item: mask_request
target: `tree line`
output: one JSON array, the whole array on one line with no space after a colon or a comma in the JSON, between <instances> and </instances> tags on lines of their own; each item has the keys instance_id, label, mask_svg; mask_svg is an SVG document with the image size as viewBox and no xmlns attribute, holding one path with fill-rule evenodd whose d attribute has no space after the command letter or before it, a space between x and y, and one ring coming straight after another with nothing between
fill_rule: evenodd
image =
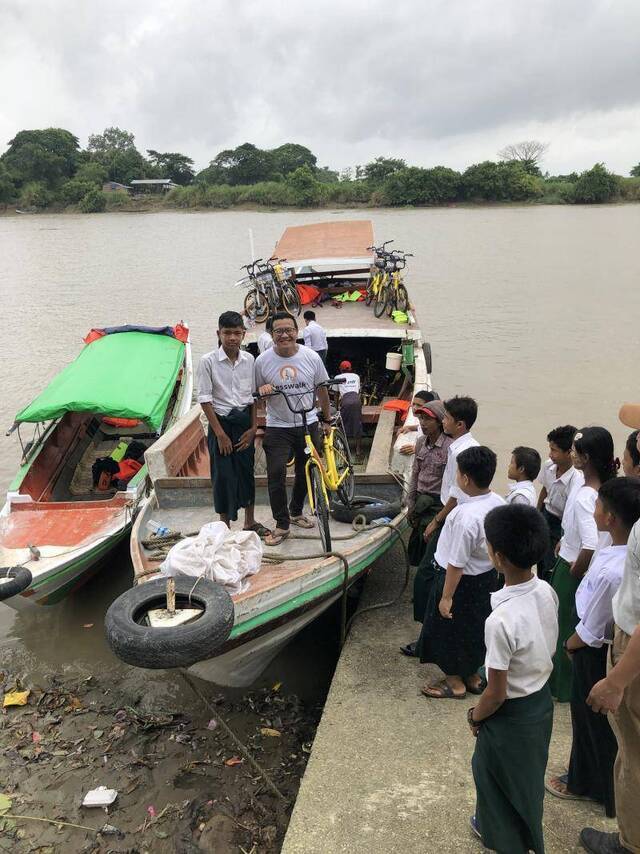
<instances>
[{"instance_id":1,"label":"tree line","mask_svg":"<svg viewBox=\"0 0 640 854\"><path fill-rule=\"evenodd\" d=\"M621 200L640 201L640 162L627 178L612 173L601 162L580 173L551 175L540 168L548 146L535 140L508 145L498 153L498 159L474 164L461 172L444 166L425 168L408 165L404 159L384 157L338 172L319 164L311 149L296 143L286 143L273 149L261 149L250 142L219 152L202 171L195 172L193 160L185 154L148 149L145 156L136 148L134 134L113 126L89 137L86 149L81 149L78 138L66 129L21 130L8 144L7 150L0 157L0 205L15 205L25 209L70 208L92 213L131 205L127 191L106 193L101 189L107 180L127 186L132 179L157 178L171 179L177 186L161 199L163 205L184 208L214 207L223 208L240 205L311 207L329 205L396 206L429 206L481 202L600 203Z\"/></svg>"}]
</instances>

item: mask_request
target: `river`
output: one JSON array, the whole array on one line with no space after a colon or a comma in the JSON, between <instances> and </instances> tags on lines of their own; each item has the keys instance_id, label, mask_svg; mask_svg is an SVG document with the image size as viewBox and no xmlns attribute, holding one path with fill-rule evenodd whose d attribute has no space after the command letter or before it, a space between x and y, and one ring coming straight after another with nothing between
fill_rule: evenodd
<instances>
[{"instance_id":1,"label":"river","mask_svg":"<svg viewBox=\"0 0 640 854\"><path fill-rule=\"evenodd\" d=\"M184 320L190 324L195 360L214 345L216 318L222 309L237 307L243 294L230 287L250 257L248 233L253 230L256 254L268 257L285 226L322 220L372 217L377 240L395 239L395 246L414 253L406 280L426 339L433 348L433 382L442 397L464 392L478 399L480 416L473 433L499 454L496 488L504 492L510 452L515 445L531 445L545 453L547 431L558 424L603 424L613 432L621 457L626 430L616 420L620 404L640 396L635 380L640 309L636 240L640 231L640 205L584 207L514 207L407 210L280 212L174 212L0 217L0 310L4 323L0 354L3 366L0 423L3 434L15 415L79 351L83 337L91 327L126 323L162 325ZM114 565L68 602L27 619L0 606L0 646L15 653L27 647L29 655L55 666L75 659L88 668L112 661L99 629L104 608L130 581L125 549L120 551ZM4 492L18 464L19 449L16 435L0 439L0 489Z\"/></svg>"}]
</instances>

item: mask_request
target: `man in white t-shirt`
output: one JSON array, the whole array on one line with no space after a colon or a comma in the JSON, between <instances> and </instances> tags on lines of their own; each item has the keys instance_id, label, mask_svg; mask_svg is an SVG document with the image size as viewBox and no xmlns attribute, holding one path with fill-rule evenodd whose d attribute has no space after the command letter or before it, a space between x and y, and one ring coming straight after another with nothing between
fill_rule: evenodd
<instances>
[{"instance_id":1,"label":"man in white t-shirt","mask_svg":"<svg viewBox=\"0 0 640 854\"><path fill-rule=\"evenodd\" d=\"M343 360L339 366L340 373L334 378L342 383L337 387L339 394L339 406L346 434L348 439L355 439L356 449L356 457L361 459L362 419L362 407L360 395L361 382L359 375L353 372L351 361Z\"/></svg>"},{"instance_id":2,"label":"man in white t-shirt","mask_svg":"<svg viewBox=\"0 0 640 854\"><path fill-rule=\"evenodd\" d=\"M309 310L304 312L303 317L305 324L303 331L303 339L305 345L316 352L320 357L324 365L326 366L327 355L328 351L327 335L324 329L316 320L315 312Z\"/></svg>"}]
</instances>

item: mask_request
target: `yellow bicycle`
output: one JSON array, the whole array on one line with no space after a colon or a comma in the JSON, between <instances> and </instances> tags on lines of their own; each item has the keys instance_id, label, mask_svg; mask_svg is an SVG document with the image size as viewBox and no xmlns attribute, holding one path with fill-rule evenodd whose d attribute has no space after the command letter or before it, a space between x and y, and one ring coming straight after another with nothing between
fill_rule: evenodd
<instances>
[{"instance_id":1,"label":"yellow bicycle","mask_svg":"<svg viewBox=\"0 0 640 854\"><path fill-rule=\"evenodd\" d=\"M372 266L372 270L365 297L366 306L370 306L372 302L377 302L379 292L388 281L388 274L386 270L386 258L388 254L385 249L386 245L394 241L390 240L383 243L381 247L367 247L368 250L375 252L376 256Z\"/></svg>"},{"instance_id":2,"label":"yellow bicycle","mask_svg":"<svg viewBox=\"0 0 640 854\"><path fill-rule=\"evenodd\" d=\"M315 386L312 404L307 408L292 405L291 398L297 398L300 404L302 397L309 394L308 390L298 393L294 393L276 390L263 398L280 394L284 397L291 412L301 417L305 438L305 452L308 458L305 467L305 472L308 500L312 512L317 518L320 537L325 552L331 551L331 537L329 520L330 512L329 493L335 493L343 504L349 506L354 496L355 488L355 476L353 463L341 416L339 412L332 417L330 433L323 436L323 459L318 452L313 442L306 417L315 407L315 393L319 388L335 386L345 382L344 378L326 381Z\"/></svg>"},{"instance_id":3,"label":"yellow bicycle","mask_svg":"<svg viewBox=\"0 0 640 854\"><path fill-rule=\"evenodd\" d=\"M403 281L401 270L406 266L406 258L414 256L410 253L403 253L399 249L388 255L386 263L389 278L379 291L377 300L374 309L374 315L380 318L386 309L387 316L391 316L394 310L406 312L409 307L409 300L407 291Z\"/></svg>"}]
</instances>

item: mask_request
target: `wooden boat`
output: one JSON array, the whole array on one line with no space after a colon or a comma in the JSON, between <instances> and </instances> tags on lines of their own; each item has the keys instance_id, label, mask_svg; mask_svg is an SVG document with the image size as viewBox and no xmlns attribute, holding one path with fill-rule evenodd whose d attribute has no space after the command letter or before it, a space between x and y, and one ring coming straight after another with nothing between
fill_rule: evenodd
<instances>
[{"instance_id":1,"label":"wooden boat","mask_svg":"<svg viewBox=\"0 0 640 854\"><path fill-rule=\"evenodd\" d=\"M10 486L0 517L0 600L16 610L56 603L87 581L116 544L129 535L133 519L146 503L146 464L126 484L118 481L101 491L94 486L92 468L97 459L109 457L120 444L135 441L149 447L191 407L193 387L191 354L187 328L180 324L173 328L119 327L91 331L78 358L65 368L33 402L19 413L11 430L19 433L23 454L19 471ZM33 439L25 444L21 433L27 424L35 424ZM10 567L21 567L20 571L7 572Z\"/></svg>"},{"instance_id":2,"label":"wooden boat","mask_svg":"<svg viewBox=\"0 0 640 854\"><path fill-rule=\"evenodd\" d=\"M233 626L215 653L190 665L193 674L221 685L244 686L251 684L279 651L300 630L342 596L396 540L406 523L401 466L392 471L393 445L401 423L399 413L383 407L387 398L401 395L408 402L416 389L431 388L429 352L412 315L408 324L399 325L386 316L377 320L364 302L347 302L339 309L328 304L315 312L329 339L328 373L335 374L340 360L349 359L360 374L370 373L373 386L388 372L386 392L378 398L363 384L363 418L369 438L367 456L356 468L356 494L391 503L394 515L389 527L370 526L356 533L351 523L330 519L333 548L343 555L323 554L317 531L295 531L284 545L273 548L265 547L262 567L242 593L233 594ZM149 542L151 518L173 532L192 533L214 519L205 423L197 405L145 454L154 496L137 518L131 536L131 551L136 585L144 588L150 579L157 578L158 558ZM351 290L367 281L372 260L373 229L370 222L328 223L287 229L273 253L293 263L304 280L337 293ZM136 621L162 633L167 651L181 624L198 618L200 611L188 603L171 618L156 600L146 609L133 605L127 591L111 608L136 612ZM267 490L264 456L258 435L256 453L256 519L273 528ZM170 651L150 665L148 655L137 655L130 637L110 635L109 613L106 634L116 652L132 665L166 667L172 658ZM385 372L387 353L404 350L402 371ZM248 347L255 352L257 338L262 330L259 325L246 336ZM399 457L404 466L408 458Z\"/></svg>"}]
</instances>

